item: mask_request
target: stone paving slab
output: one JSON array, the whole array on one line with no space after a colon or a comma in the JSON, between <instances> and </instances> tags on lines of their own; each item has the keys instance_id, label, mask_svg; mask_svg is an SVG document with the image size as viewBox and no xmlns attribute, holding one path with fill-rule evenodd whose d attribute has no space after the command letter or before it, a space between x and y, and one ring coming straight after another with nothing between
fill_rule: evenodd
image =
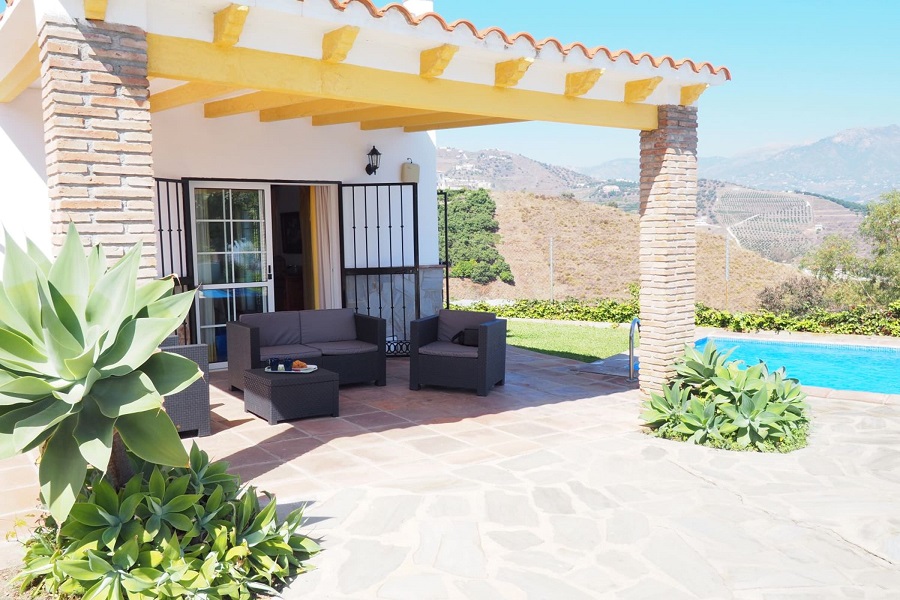
<instances>
[{"instance_id":1,"label":"stone paving slab","mask_svg":"<svg viewBox=\"0 0 900 600\"><path fill-rule=\"evenodd\" d=\"M432 388L409 392L407 360L389 360L388 387L354 386L341 389L341 417L298 421L273 426L244 412L239 393L230 394L224 373L212 374L213 435L196 441L216 459L227 459L245 480L276 493L283 511L306 505L308 534L321 538L325 551L313 560L318 569L297 579L283 595L288 599L396 599L761 598L897 598L900 588L900 402L891 396L881 403L827 390L813 390L814 431L809 448L784 456L719 451L651 438L639 432L639 393L622 379L573 371L574 362L510 349L507 383L482 399L469 392ZM0 462L0 477L8 488L0 516L3 526L32 506L37 493L32 459L22 457ZM16 561L16 546L0 546L0 565Z\"/></svg>"}]
</instances>

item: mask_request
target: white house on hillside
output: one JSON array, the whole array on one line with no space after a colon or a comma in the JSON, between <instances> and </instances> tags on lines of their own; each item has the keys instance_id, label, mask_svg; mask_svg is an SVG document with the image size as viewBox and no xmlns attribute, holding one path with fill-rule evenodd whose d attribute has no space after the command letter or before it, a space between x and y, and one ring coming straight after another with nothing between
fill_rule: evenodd
<instances>
[{"instance_id":1,"label":"white house on hillside","mask_svg":"<svg viewBox=\"0 0 900 600\"><path fill-rule=\"evenodd\" d=\"M201 286L192 334L224 357L226 349L216 345L226 322L245 312L347 305L388 318L396 335L414 315L432 314L441 305L441 269L438 265L435 130L534 120L641 130L642 194L642 386L658 388L681 344L693 335L693 234L696 191L696 110L691 106L708 86L722 84L731 77L726 69L685 61L508 34L499 28L479 30L467 20L448 24L423 0L377 8L368 0L70 0L9 0L0 24L0 174L3 182L0 221L20 239L29 236L47 249L59 244L70 219L84 235L120 251L140 239L145 243L143 277L177 273L191 286ZM420 166L418 177L402 168L409 160Z\"/></svg>"}]
</instances>

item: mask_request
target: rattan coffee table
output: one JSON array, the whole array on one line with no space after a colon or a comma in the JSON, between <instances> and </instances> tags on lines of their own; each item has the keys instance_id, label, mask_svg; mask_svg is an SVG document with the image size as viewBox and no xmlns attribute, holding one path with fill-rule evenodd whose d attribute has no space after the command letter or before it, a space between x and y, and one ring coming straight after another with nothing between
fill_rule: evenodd
<instances>
[{"instance_id":1,"label":"rattan coffee table","mask_svg":"<svg viewBox=\"0 0 900 600\"><path fill-rule=\"evenodd\" d=\"M320 368L313 373L290 373L268 372L264 369L245 370L244 379L245 384L244 393L245 411L266 419L273 425L281 421L319 416L328 416L337 417L339 413L338 374L325 369Z\"/></svg>"}]
</instances>

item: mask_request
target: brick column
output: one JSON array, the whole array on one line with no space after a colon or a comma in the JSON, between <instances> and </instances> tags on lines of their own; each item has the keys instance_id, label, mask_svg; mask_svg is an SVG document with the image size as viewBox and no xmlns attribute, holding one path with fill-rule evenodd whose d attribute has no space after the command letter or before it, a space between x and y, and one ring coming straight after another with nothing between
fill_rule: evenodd
<instances>
[{"instance_id":1,"label":"brick column","mask_svg":"<svg viewBox=\"0 0 900 600\"><path fill-rule=\"evenodd\" d=\"M103 243L111 259L117 258L139 240L144 242L140 273L142 279L156 277L153 189L154 183L151 153L152 143L147 72L147 45L145 32L138 28L96 21L44 22L39 35L42 92L53 244L58 251L69 222L73 220L81 234L93 244Z\"/></svg>"},{"instance_id":2,"label":"brick column","mask_svg":"<svg viewBox=\"0 0 900 600\"><path fill-rule=\"evenodd\" d=\"M697 183L696 169L697 123L697 108L668 105L658 107L659 121L657 130L641 132L640 238L641 310L640 386L643 393L659 392L667 378L674 373L672 366L676 358L683 354L684 344L693 342L695 332L696 240L695 232Z\"/></svg>"}]
</instances>

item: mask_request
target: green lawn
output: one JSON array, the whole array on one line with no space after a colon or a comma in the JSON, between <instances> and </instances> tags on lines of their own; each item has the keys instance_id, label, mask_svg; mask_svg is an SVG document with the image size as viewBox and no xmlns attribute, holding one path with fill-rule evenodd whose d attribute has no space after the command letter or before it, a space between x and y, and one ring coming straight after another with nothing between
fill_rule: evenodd
<instances>
[{"instance_id":1,"label":"green lawn","mask_svg":"<svg viewBox=\"0 0 900 600\"><path fill-rule=\"evenodd\" d=\"M565 324L519 321L508 321L507 343L510 345L544 353L586 362L593 362L628 350L628 337L629 331L627 327L609 328L601 328L576 324Z\"/></svg>"}]
</instances>

